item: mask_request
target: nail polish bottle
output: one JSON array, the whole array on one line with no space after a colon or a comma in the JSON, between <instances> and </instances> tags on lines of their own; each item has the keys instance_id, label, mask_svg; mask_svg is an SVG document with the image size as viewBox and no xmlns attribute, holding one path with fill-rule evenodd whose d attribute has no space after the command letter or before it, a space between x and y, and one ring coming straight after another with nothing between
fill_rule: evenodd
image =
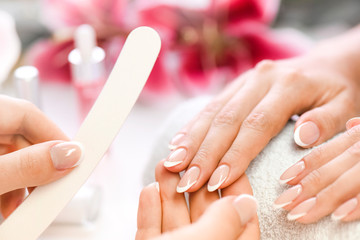
<instances>
[{"instance_id":1,"label":"nail polish bottle","mask_svg":"<svg viewBox=\"0 0 360 240\"><path fill-rule=\"evenodd\" d=\"M14 73L14 79L16 87L17 95L19 98L27 100L33 103L34 104L39 108L41 108L40 97L39 82L38 73L39 75L37 68L36 68L32 66L22 66L18 68L17 68Z\"/></svg>"},{"instance_id":2,"label":"nail polish bottle","mask_svg":"<svg viewBox=\"0 0 360 240\"><path fill-rule=\"evenodd\" d=\"M101 91L106 79L105 63L104 65L105 54L104 50L96 45L96 35L94 29L89 25L81 25L76 30L74 35L75 49L70 52L68 59L71 65L72 81L76 90L79 108L80 118L82 120L84 119Z\"/></svg>"}]
</instances>

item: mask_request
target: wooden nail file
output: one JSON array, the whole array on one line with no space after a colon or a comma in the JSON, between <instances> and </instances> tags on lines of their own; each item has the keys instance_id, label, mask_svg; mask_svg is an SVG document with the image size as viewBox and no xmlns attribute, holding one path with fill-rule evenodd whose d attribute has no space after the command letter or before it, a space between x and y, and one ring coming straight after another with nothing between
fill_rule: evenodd
<instances>
[{"instance_id":1,"label":"wooden nail file","mask_svg":"<svg viewBox=\"0 0 360 240\"><path fill-rule=\"evenodd\" d=\"M84 157L82 163L69 174L63 178L55 182L42 186L36 188L28 197L0 226L0 240L30 240L37 239L72 198L89 177L110 146L136 101L152 69L160 50L161 42L158 34L152 29L148 27L139 27L131 32L128 37L113 69L103 89L96 102L81 126L74 140L82 143L84 148Z\"/></svg>"}]
</instances>

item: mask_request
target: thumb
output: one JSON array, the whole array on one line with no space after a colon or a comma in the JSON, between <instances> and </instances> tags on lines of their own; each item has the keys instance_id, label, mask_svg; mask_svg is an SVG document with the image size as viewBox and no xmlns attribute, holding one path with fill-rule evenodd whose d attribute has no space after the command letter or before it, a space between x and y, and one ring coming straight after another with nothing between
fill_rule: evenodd
<instances>
[{"instance_id":1,"label":"thumb","mask_svg":"<svg viewBox=\"0 0 360 240\"><path fill-rule=\"evenodd\" d=\"M17 151L4 155L0 156L0 167L1 171L0 178L0 195L13 190L21 188L43 185L58 179L70 172L72 168L78 165L83 156L83 151L81 143L74 142L50 141L27 147Z\"/></svg>"},{"instance_id":2,"label":"thumb","mask_svg":"<svg viewBox=\"0 0 360 240\"><path fill-rule=\"evenodd\" d=\"M202 240L231 239L237 239L241 236L245 229L247 224L251 222L251 220L255 219L257 208L257 203L254 197L250 195L244 194L237 197L232 196L223 198L215 202L207 209L202 217L194 224L189 227L182 228L176 231L163 235L164 239L191 239ZM256 239L260 236L248 236L248 239Z\"/></svg>"},{"instance_id":3,"label":"thumb","mask_svg":"<svg viewBox=\"0 0 360 240\"><path fill-rule=\"evenodd\" d=\"M295 127L294 136L294 140L296 144L304 148L306 148L321 144L331 138L338 133L345 129L345 124L348 119L354 115L353 111L348 109L348 105L346 100L339 97L332 101L321 106L313 109L301 115L301 116L296 123Z\"/></svg>"}]
</instances>

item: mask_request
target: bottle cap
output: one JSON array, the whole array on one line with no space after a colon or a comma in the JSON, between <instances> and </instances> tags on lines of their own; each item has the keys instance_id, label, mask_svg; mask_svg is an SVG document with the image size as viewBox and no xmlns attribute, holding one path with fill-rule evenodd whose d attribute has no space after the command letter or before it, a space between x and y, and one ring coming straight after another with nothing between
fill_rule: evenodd
<instances>
[{"instance_id":1,"label":"bottle cap","mask_svg":"<svg viewBox=\"0 0 360 240\"><path fill-rule=\"evenodd\" d=\"M24 66L17 68L14 73L14 78L16 86L17 91L17 95L18 97L29 101L35 104L36 106L40 107L39 85L38 71L36 67L30 66Z\"/></svg>"}]
</instances>

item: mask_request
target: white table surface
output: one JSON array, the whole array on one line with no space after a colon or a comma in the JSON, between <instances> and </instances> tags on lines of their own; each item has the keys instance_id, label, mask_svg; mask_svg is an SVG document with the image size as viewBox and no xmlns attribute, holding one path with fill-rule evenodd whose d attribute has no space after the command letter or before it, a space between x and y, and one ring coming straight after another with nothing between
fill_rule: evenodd
<instances>
[{"instance_id":1,"label":"white table surface","mask_svg":"<svg viewBox=\"0 0 360 240\"><path fill-rule=\"evenodd\" d=\"M174 104L170 104L161 107L157 105L147 106L136 104L122 128L118 136L114 142L109 155L102 160L89 180L87 184L95 184L101 186L103 193L100 214L97 220L91 226L61 225L52 224L43 234L40 239L43 240L56 240L60 239L77 240L84 239L88 240L97 239L111 240L114 239L134 239L136 231L136 222L138 199L142 187L142 176L151 151L152 144L156 138L157 132L162 123L170 112ZM48 83L42 86L42 108L45 113L67 133L70 137L74 136L79 126L79 122L77 119L77 108L75 95L71 85ZM182 100L176 99L177 103Z\"/></svg>"}]
</instances>

